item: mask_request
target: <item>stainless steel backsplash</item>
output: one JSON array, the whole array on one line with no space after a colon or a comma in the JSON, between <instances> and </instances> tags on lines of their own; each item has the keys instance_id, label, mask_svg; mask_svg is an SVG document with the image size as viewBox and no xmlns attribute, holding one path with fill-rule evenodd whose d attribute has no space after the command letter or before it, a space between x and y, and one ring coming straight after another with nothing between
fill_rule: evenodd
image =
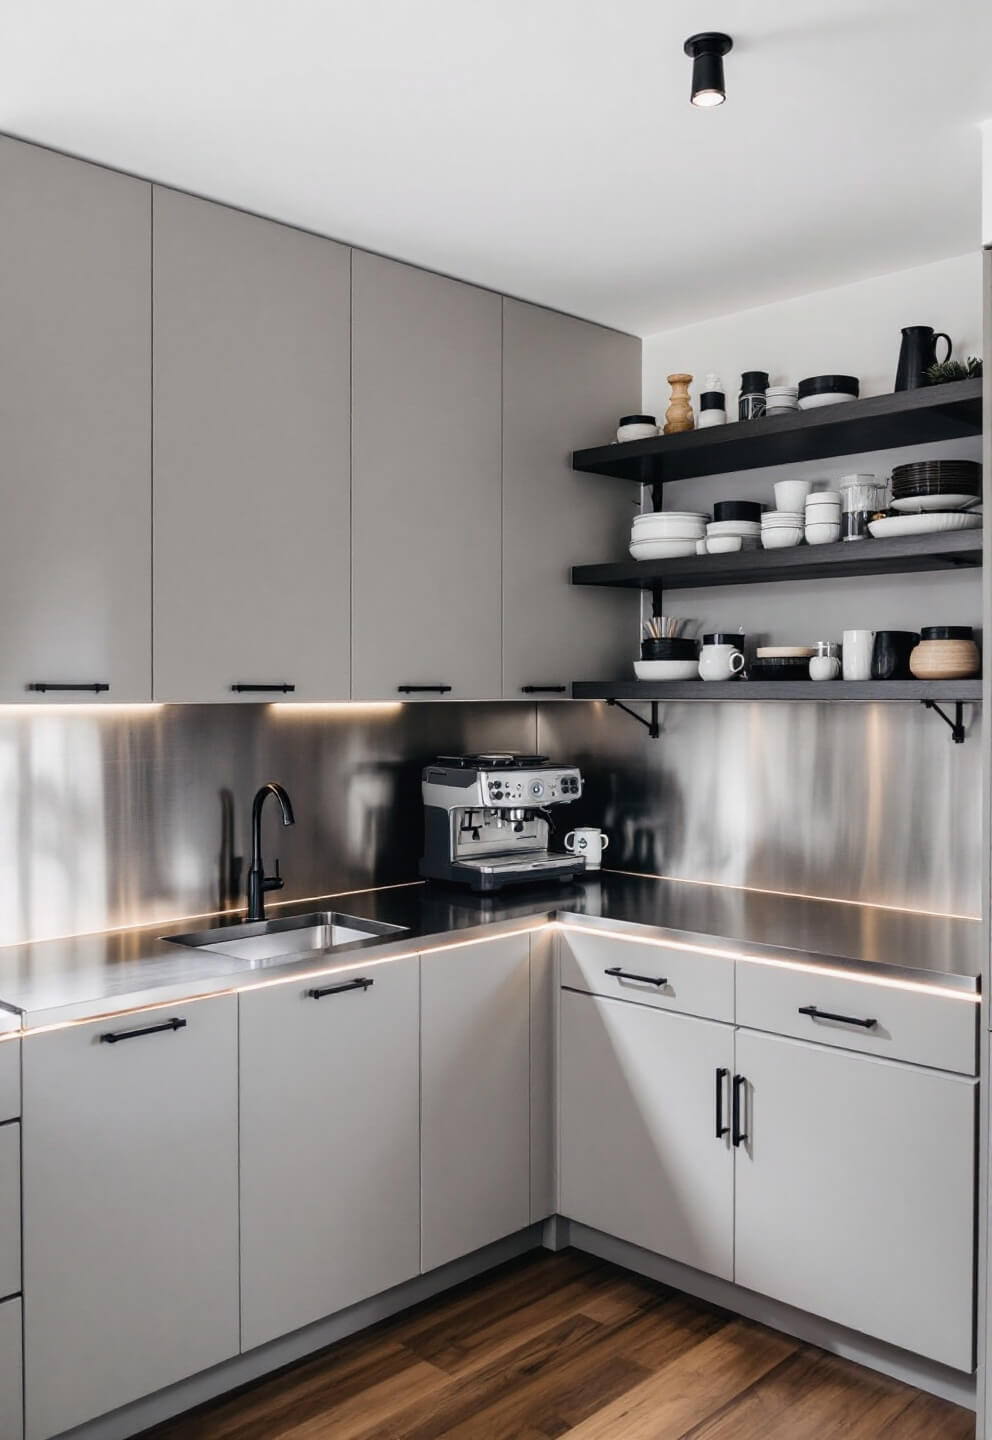
<instances>
[{"instance_id":1,"label":"stainless steel backsplash","mask_svg":"<svg viewBox=\"0 0 992 1440\"><path fill-rule=\"evenodd\" d=\"M126 710L8 708L0 718L0 944L205 912L239 899L243 880L235 862L248 850L248 807L257 784L272 777L286 784L295 803L297 825L284 831L272 807L264 824L266 863L281 859L286 899L414 879L421 848L420 767L437 753L493 748L538 749L582 765L588 788L580 805L559 808L557 841L576 822L600 823L612 836L609 865L681 877L973 914L979 905L980 811L979 745L955 746L938 718L915 706L675 705L663 708L663 737L655 742L630 718L599 704L489 704L386 707L190 706Z\"/></svg>"}]
</instances>

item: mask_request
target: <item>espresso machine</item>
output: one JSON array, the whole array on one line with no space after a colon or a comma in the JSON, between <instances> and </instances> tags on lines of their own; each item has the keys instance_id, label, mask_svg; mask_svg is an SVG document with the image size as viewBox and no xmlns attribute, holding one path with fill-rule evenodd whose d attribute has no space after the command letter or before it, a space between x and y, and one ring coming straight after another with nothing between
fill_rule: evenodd
<instances>
[{"instance_id":1,"label":"espresso machine","mask_svg":"<svg viewBox=\"0 0 992 1440\"><path fill-rule=\"evenodd\" d=\"M577 767L553 764L545 756L508 753L441 756L422 771L425 832L425 848L419 871L424 877L467 885L477 892L493 891L509 885L570 879L585 870L585 859L564 853L553 853L547 848L551 826L547 813L551 807L578 799L582 792L582 779Z\"/></svg>"}]
</instances>

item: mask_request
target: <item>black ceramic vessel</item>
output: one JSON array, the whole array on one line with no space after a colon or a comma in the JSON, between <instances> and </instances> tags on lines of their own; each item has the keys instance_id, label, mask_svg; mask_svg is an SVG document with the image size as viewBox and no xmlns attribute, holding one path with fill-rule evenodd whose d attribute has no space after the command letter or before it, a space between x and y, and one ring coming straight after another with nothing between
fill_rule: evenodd
<instances>
[{"instance_id":1,"label":"black ceramic vessel","mask_svg":"<svg viewBox=\"0 0 992 1440\"><path fill-rule=\"evenodd\" d=\"M875 638L872 657L871 674L873 680L899 680L912 678L909 663L909 659L913 649L920 643L920 635L914 632L890 631L877 631Z\"/></svg>"}]
</instances>

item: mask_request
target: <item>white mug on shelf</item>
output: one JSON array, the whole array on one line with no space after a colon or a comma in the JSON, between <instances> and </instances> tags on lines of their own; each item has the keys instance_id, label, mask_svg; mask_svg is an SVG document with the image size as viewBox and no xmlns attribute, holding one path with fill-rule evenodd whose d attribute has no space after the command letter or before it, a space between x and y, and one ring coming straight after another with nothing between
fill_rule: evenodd
<instances>
[{"instance_id":1,"label":"white mug on shelf","mask_svg":"<svg viewBox=\"0 0 992 1440\"><path fill-rule=\"evenodd\" d=\"M565 849L577 856L586 858L586 870L599 870L602 854L609 844L608 836L595 827L579 827L567 834L564 841Z\"/></svg>"},{"instance_id":2,"label":"white mug on shelf","mask_svg":"<svg viewBox=\"0 0 992 1440\"><path fill-rule=\"evenodd\" d=\"M844 681L866 681L871 679L872 656L875 636L874 630L844 630L842 639L843 677Z\"/></svg>"}]
</instances>

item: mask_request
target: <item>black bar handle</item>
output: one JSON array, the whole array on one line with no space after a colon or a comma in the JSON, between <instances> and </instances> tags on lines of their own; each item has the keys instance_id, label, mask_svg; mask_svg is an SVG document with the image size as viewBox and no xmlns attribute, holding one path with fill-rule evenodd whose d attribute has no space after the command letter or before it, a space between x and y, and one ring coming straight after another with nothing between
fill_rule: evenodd
<instances>
[{"instance_id":1,"label":"black bar handle","mask_svg":"<svg viewBox=\"0 0 992 1440\"><path fill-rule=\"evenodd\" d=\"M397 686L398 693L406 694L419 693L448 693L453 689L449 684L423 684L419 685L407 684Z\"/></svg>"},{"instance_id":2,"label":"black bar handle","mask_svg":"<svg viewBox=\"0 0 992 1440\"><path fill-rule=\"evenodd\" d=\"M635 982L652 984L660 988L668 984L668 977L660 977L648 976L626 971L619 967L611 967L606 969L604 973L610 976Z\"/></svg>"},{"instance_id":3,"label":"black bar handle","mask_svg":"<svg viewBox=\"0 0 992 1440\"><path fill-rule=\"evenodd\" d=\"M716 1113L715 1136L719 1140L729 1133L729 1127L724 1123L723 1106L724 1082L729 1075L729 1068L719 1066L716 1070Z\"/></svg>"},{"instance_id":4,"label":"black bar handle","mask_svg":"<svg viewBox=\"0 0 992 1440\"><path fill-rule=\"evenodd\" d=\"M307 993L309 998L318 999L331 995L357 990L367 991L374 983L374 979L366 977L358 977L345 982L320 988L311 988Z\"/></svg>"},{"instance_id":5,"label":"black bar handle","mask_svg":"<svg viewBox=\"0 0 992 1440\"><path fill-rule=\"evenodd\" d=\"M295 684L282 682L269 684L243 683L235 683L231 685L231 691L237 693L263 693L267 692L288 693L294 692L296 688Z\"/></svg>"},{"instance_id":6,"label":"black bar handle","mask_svg":"<svg viewBox=\"0 0 992 1440\"><path fill-rule=\"evenodd\" d=\"M110 690L110 683L102 682L72 683L44 682L32 682L27 685L27 689L32 692L45 693L51 691L103 693Z\"/></svg>"},{"instance_id":7,"label":"black bar handle","mask_svg":"<svg viewBox=\"0 0 992 1440\"><path fill-rule=\"evenodd\" d=\"M108 1032L100 1035L100 1043L115 1044L123 1041L163 1032L176 1031L187 1027L186 1019L178 1017L173 1017L161 1023L125 1031Z\"/></svg>"},{"instance_id":8,"label":"black bar handle","mask_svg":"<svg viewBox=\"0 0 992 1440\"><path fill-rule=\"evenodd\" d=\"M877 1026L878 1022L876 1018L858 1018L821 1010L815 1005L799 1007L798 1013L809 1017L814 1020L824 1020L851 1025L870 1030Z\"/></svg>"},{"instance_id":9,"label":"black bar handle","mask_svg":"<svg viewBox=\"0 0 992 1440\"><path fill-rule=\"evenodd\" d=\"M552 693L559 694L567 693L567 685L525 685L521 687L521 693L526 694Z\"/></svg>"},{"instance_id":10,"label":"black bar handle","mask_svg":"<svg viewBox=\"0 0 992 1440\"><path fill-rule=\"evenodd\" d=\"M741 1130L741 1094L746 1081L745 1076L737 1074L733 1077L732 1088L732 1142L735 1148L748 1139L747 1132Z\"/></svg>"}]
</instances>

